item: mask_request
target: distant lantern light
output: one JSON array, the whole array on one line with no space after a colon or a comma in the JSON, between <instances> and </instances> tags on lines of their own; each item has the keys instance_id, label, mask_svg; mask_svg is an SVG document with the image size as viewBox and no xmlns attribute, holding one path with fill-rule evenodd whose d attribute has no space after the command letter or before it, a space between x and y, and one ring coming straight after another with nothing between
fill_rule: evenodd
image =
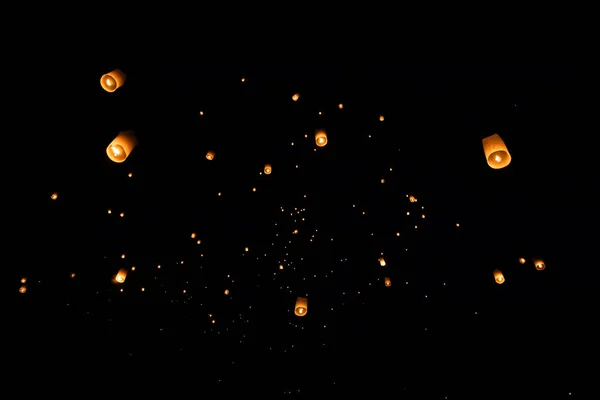
<instances>
[{"instance_id":1,"label":"distant lantern light","mask_svg":"<svg viewBox=\"0 0 600 400\"><path fill-rule=\"evenodd\" d=\"M119 70L120 69L116 69L106 74L102 75L100 82L103 89L108 92L113 92L122 86L125 82L126 78L126 74Z\"/></svg>"},{"instance_id":2,"label":"distant lantern light","mask_svg":"<svg viewBox=\"0 0 600 400\"><path fill-rule=\"evenodd\" d=\"M206 159L209 160L213 160L215 156L215 152L213 151L208 151L206 154Z\"/></svg>"},{"instance_id":3,"label":"distant lantern light","mask_svg":"<svg viewBox=\"0 0 600 400\"><path fill-rule=\"evenodd\" d=\"M293 101L297 101L299 99L300 95L301 94L297 93L293 95L292 98Z\"/></svg>"},{"instance_id":4,"label":"distant lantern light","mask_svg":"<svg viewBox=\"0 0 600 400\"><path fill-rule=\"evenodd\" d=\"M76 274L75 273L71 273L70 276L71 278L75 278Z\"/></svg>"},{"instance_id":5,"label":"distant lantern light","mask_svg":"<svg viewBox=\"0 0 600 400\"><path fill-rule=\"evenodd\" d=\"M525 258L520 258L519 261L521 264L525 264L526 261Z\"/></svg>"},{"instance_id":6,"label":"distant lantern light","mask_svg":"<svg viewBox=\"0 0 600 400\"><path fill-rule=\"evenodd\" d=\"M225 295L229 295L230 291L227 289L225 289L224 292Z\"/></svg>"},{"instance_id":7,"label":"distant lantern light","mask_svg":"<svg viewBox=\"0 0 600 400\"><path fill-rule=\"evenodd\" d=\"M123 268L121 268L118 272L115 278L115 281L118 283L124 283L126 279L127 273L128 272L127 269Z\"/></svg>"},{"instance_id":8,"label":"distant lantern light","mask_svg":"<svg viewBox=\"0 0 600 400\"><path fill-rule=\"evenodd\" d=\"M327 144L328 140L326 132L323 130L317 130L315 134L315 137L316 145L320 147L324 147Z\"/></svg>"},{"instance_id":9,"label":"distant lantern light","mask_svg":"<svg viewBox=\"0 0 600 400\"><path fill-rule=\"evenodd\" d=\"M196 238L196 233L191 233L191 237L192 239Z\"/></svg>"},{"instance_id":10,"label":"distant lantern light","mask_svg":"<svg viewBox=\"0 0 600 400\"><path fill-rule=\"evenodd\" d=\"M502 284L505 282L505 278L501 271L498 269L497 269L493 271L495 282L498 284Z\"/></svg>"},{"instance_id":11,"label":"distant lantern light","mask_svg":"<svg viewBox=\"0 0 600 400\"><path fill-rule=\"evenodd\" d=\"M109 145L106 150L108 156L113 162L120 163L124 162L138 143L136 137L135 133L132 131L121 131L113 140Z\"/></svg>"},{"instance_id":12,"label":"distant lantern light","mask_svg":"<svg viewBox=\"0 0 600 400\"><path fill-rule=\"evenodd\" d=\"M498 134L494 134L483 139L482 142L486 159L489 166L494 169L500 169L505 167L509 165L511 161L511 156L504 142Z\"/></svg>"},{"instance_id":13,"label":"distant lantern light","mask_svg":"<svg viewBox=\"0 0 600 400\"><path fill-rule=\"evenodd\" d=\"M19 293L23 294L26 293L27 289L27 286L26 285L22 285L19 289Z\"/></svg>"},{"instance_id":14,"label":"distant lantern light","mask_svg":"<svg viewBox=\"0 0 600 400\"><path fill-rule=\"evenodd\" d=\"M24 284L27 282L27 277L22 277L20 281L23 285Z\"/></svg>"},{"instance_id":15,"label":"distant lantern light","mask_svg":"<svg viewBox=\"0 0 600 400\"><path fill-rule=\"evenodd\" d=\"M412 203L417 202L417 198L415 196L411 195L410 197L409 195L409 201Z\"/></svg>"},{"instance_id":16,"label":"distant lantern light","mask_svg":"<svg viewBox=\"0 0 600 400\"><path fill-rule=\"evenodd\" d=\"M536 270L541 271L545 269L546 267L544 261L538 258L534 258L533 261Z\"/></svg>"},{"instance_id":17,"label":"distant lantern light","mask_svg":"<svg viewBox=\"0 0 600 400\"><path fill-rule=\"evenodd\" d=\"M385 267L387 265L385 259L383 257L379 258L379 260L380 266Z\"/></svg>"},{"instance_id":18,"label":"distant lantern light","mask_svg":"<svg viewBox=\"0 0 600 400\"><path fill-rule=\"evenodd\" d=\"M381 115L380 114L379 119L382 123L384 121L384 117L385 116Z\"/></svg>"},{"instance_id":19,"label":"distant lantern light","mask_svg":"<svg viewBox=\"0 0 600 400\"><path fill-rule=\"evenodd\" d=\"M385 277L384 279L384 283L386 287L390 287L392 283L391 284L391 279L389 277Z\"/></svg>"},{"instance_id":20,"label":"distant lantern light","mask_svg":"<svg viewBox=\"0 0 600 400\"><path fill-rule=\"evenodd\" d=\"M272 168L271 164L265 164L264 169L264 173L268 175L271 174L272 170Z\"/></svg>"},{"instance_id":21,"label":"distant lantern light","mask_svg":"<svg viewBox=\"0 0 600 400\"><path fill-rule=\"evenodd\" d=\"M338 106L339 109L343 109L344 107L342 103L341 102Z\"/></svg>"},{"instance_id":22,"label":"distant lantern light","mask_svg":"<svg viewBox=\"0 0 600 400\"><path fill-rule=\"evenodd\" d=\"M295 304L295 308L294 311L296 316L305 316L307 313L307 298L302 297L298 297Z\"/></svg>"},{"instance_id":23,"label":"distant lantern light","mask_svg":"<svg viewBox=\"0 0 600 400\"><path fill-rule=\"evenodd\" d=\"M52 194L51 197L52 200L57 200L58 196L58 192L57 194L56 192Z\"/></svg>"}]
</instances>

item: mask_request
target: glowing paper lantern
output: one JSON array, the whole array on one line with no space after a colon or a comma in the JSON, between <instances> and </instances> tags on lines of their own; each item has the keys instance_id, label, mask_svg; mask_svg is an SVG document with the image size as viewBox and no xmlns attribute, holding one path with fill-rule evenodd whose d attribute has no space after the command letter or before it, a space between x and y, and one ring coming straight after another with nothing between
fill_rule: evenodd
<instances>
[{"instance_id":1,"label":"glowing paper lantern","mask_svg":"<svg viewBox=\"0 0 600 400\"><path fill-rule=\"evenodd\" d=\"M386 287L390 287L391 285L391 279L389 277L385 277L384 279L384 283Z\"/></svg>"},{"instance_id":2,"label":"glowing paper lantern","mask_svg":"<svg viewBox=\"0 0 600 400\"><path fill-rule=\"evenodd\" d=\"M58 196L58 193L54 193L51 195L51 199L53 200L57 200Z\"/></svg>"},{"instance_id":3,"label":"glowing paper lantern","mask_svg":"<svg viewBox=\"0 0 600 400\"><path fill-rule=\"evenodd\" d=\"M500 169L505 167L511 163L511 157L505 144L498 134L494 134L490 136L483 139L482 142L486 159L489 166L494 169Z\"/></svg>"},{"instance_id":4,"label":"glowing paper lantern","mask_svg":"<svg viewBox=\"0 0 600 400\"><path fill-rule=\"evenodd\" d=\"M292 98L293 101L297 101L299 99L300 95L301 94L297 93L293 95Z\"/></svg>"},{"instance_id":5,"label":"glowing paper lantern","mask_svg":"<svg viewBox=\"0 0 600 400\"><path fill-rule=\"evenodd\" d=\"M384 267L386 266L386 262L382 256L379 260L381 266Z\"/></svg>"},{"instance_id":6,"label":"glowing paper lantern","mask_svg":"<svg viewBox=\"0 0 600 400\"><path fill-rule=\"evenodd\" d=\"M272 170L271 164L265 164L264 169L264 173L268 175L271 174Z\"/></svg>"},{"instance_id":7,"label":"glowing paper lantern","mask_svg":"<svg viewBox=\"0 0 600 400\"><path fill-rule=\"evenodd\" d=\"M213 160L215 156L215 152L213 151L208 151L206 155L206 159L209 160Z\"/></svg>"},{"instance_id":8,"label":"glowing paper lantern","mask_svg":"<svg viewBox=\"0 0 600 400\"><path fill-rule=\"evenodd\" d=\"M298 297L296 301L295 308L294 312L296 316L305 316L307 313L307 298L302 297Z\"/></svg>"},{"instance_id":9,"label":"glowing paper lantern","mask_svg":"<svg viewBox=\"0 0 600 400\"><path fill-rule=\"evenodd\" d=\"M102 76L100 82L103 89L108 92L113 92L124 84L126 79L126 75L120 69L116 69Z\"/></svg>"},{"instance_id":10,"label":"glowing paper lantern","mask_svg":"<svg viewBox=\"0 0 600 400\"><path fill-rule=\"evenodd\" d=\"M526 261L525 258L520 258L519 261L521 264L525 264Z\"/></svg>"},{"instance_id":11,"label":"glowing paper lantern","mask_svg":"<svg viewBox=\"0 0 600 400\"><path fill-rule=\"evenodd\" d=\"M417 202L416 196L415 198L413 195L410 195L409 197L409 201L412 203Z\"/></svg>"},{"instance_id":12,"label":"glowing paper lantern","mask_svg":"<svg viewBox=\"0 0 600 400\"><path fill-rule=\"evenodd\" d=\"M128 272L125 268L121 268L118 272L115 278L115 281L118 283L124 283Z\"/></svg>"},{"instance_id":13,"label":"glowing paper lantern","mask_svg":"<svg viewBox=\"0 0 600 400\"><path fill-rule=\"evenodd\" d=\"M113 162L120 163L124 162L138 143L134 131L121 131L109 145L106 150L108 156Z\"/></svg>"},{"instance_id":14,"label":"glowing paper lantern","mask_svg":"<svg viewBox=\"0 0 600 400\"><path fill-rule=\"evenodd\" d=\"M316 145L320 147L324 147L327 143L328 141L326 132L323 130L317 130L315 134L315 137Z\"/></svg>"},{"instance_id":15,"label":"glowing paper lantern","mask_svg":"<svg viewBox=\"0 0 600 400\"><path fill-rule=\"evenodd\" d=\"M545 263L541 259L537 258L534 258L533 261L535 268L540 271L544 270L546 267Z\"/></svg>"},{"instance_id":16,"label":"glowing paper lantern","mask_svg":"<svg viewBox=\"0 0 600 400\"><path fill-rule=\"evenodd\" d=\"M19 289L19 293L23 294L26 293L27 289L27 286L26 285L22 285Z\"/></svg>"},{"instance_id":17,"label":"glowing paper lantern","mask_svg":"<svg viewBox=\"0 0 600 400\"><path fill-rule=\"evenodd\" d=\"M505 279L502 273L499 269L495 269L493 273L494 274L494 278L497 284L503 284L505 281Z\"/></svg>"}]
</instances>

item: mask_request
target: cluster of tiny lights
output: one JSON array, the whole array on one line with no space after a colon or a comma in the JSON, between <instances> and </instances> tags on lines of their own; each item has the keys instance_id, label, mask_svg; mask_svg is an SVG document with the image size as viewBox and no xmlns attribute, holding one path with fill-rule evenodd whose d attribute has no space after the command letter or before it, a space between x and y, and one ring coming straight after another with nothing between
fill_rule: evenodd
<instances>
[{"instance_id":1,"label":"cluster of tiny lights","mask_svg":"<svg viewBox=\"0 0 600 400\"><path fill-rule=\"evenodd\" d=\"M108 139L96 148L101 158L88 158L101 172L97 177L107 181L84 213L83 198L95 196L57 178L37 195L57 233L72 220L92 219L87 247L77 248L81 265L64 260L59 279L67 288L62 307L77 309L75 298L100 299L111 336L120 336L111 353L130 359L142 359L152 348L135 341L154 340L161 351L184 355L207 348L228 356L206 356L206 362L216 366L202 378L226 392L238 389L236 376L258 372L264 360L295 376L273 383L284 396L338 395L354 381L326 363L343 364L343 371L379 369L359 362L320 361L315 354L358 356L361 348L401 365L402 371L412 371L406 355L399 358L393 352L419 352L419 345L452 334L451 312L474 326L492 326L492 317L479 305L500 302L509 290L539 289L560 267L554 257L526 244L518 249L490 246L488 261L472 260L465 248L476 249L486 215L470 215L466 204L440 204L425 183L411 173L424 163L402 139L402 112L370 98L364 111L349 93L327 93L322 97L298 84L268 92L270 102L288 113L271 117L285 121L287 129L263 124L268 145L252 145L261 132L251 126L225 139L233 122L250 125L260 116L230 113L222 102L251 107L262 80L245 69L245 76L234 75L228 84L229 91L212 101L208 90L198 95L197 103L184 107L174 101L168 109L195 126L192 146L185 135L172 134L173 140L182 137L180 162L182 179L171 165L162 169L158 138L142 131L120 131L124 110L114 124L107 116ZM472 159L456 161L479 169L485 184L509 180L525 152L509 133L483 131L470 143ZM93 83L107 109L117 110L143 87L144 77L124 68L94 76ZM19 301L29 302L45 290L46 274L23 269L10 290ZM418 386L400 371L397 385L387 365L380 381L399 398L418 398ZM458 384L432 382L429 390L441 399L462 399ZM261 351L258 364L242 361L247 348ZM455 157L444 149L439 176ZM502 350L506 331L488 340ZM380 343L360 343L362 336L380 334ZM206 128L220 118L224 131ZM463 302L465 311L452 309L455 298ZM448 354L460 347L447 340ZM85 232L69 232L84 242ZM50 240L66 247L59 234ZM572 397L573 386L558 395ZM352 145L362 154L347 154ZM438 248L429 243L443 236ZM491 218L489 226L505 222ZM435 345L422 351L433 355ZM433 307L448 308L447 315ZM307 387L320 389L309 395ZM462 202L477 201L464 196Z\"/></svg>"}]
</instances>

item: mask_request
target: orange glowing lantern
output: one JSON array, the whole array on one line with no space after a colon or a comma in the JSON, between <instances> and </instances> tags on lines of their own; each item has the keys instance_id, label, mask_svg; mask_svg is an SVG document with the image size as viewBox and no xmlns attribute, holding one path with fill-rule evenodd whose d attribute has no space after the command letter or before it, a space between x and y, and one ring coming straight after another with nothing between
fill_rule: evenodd
<instances>
[{"instance_id":1,"label":"orange glowing lantern","mask_svg":"<svg viewBox=\"0 0 600 400\"><path fill-rule=\"evenodd\" d=\"M382 123L384 121L384 117L385 116L381 115L380 114L379 119Z\"/></svg>"},{"instance_id":2,"label":"orange glowing lantern","mask_svg":"<svg viewBox=\"0 0 600 400\"><path fill-rule=\"evenodd\" d=\"M502 273L499 269L495 269L493 273L494 274L494 278L497 284L503 284L505 281L504 275Z\"/></svg>"},{"instance_id":3,"label":"orange glowing lantern","mask_svg":"<svg viewBox=\"0 0 600 400\"><path fill-rule=\"evenodd\" d=\"M538 258L534 258L533 261L536 270L541 271L545 269L546 267L544 261Z\"/></svg>"},{"instance_id":4,"label":"orange glowing lantern","mask_svg":"<svg viewBox=\"0 0 600 400\"><path fill-rule=\"evenodd\" d=\"M19 293L23 294L26 293L27 289L27 286L26 285L22 285L19 289Z\"/></svg>"},{"instance_id":5,"label":"orange glowing lantern","mask_svg":"<svg viewBox=\"0 0 600 400\"><path fill-rule=\"evenodd\" d=\"M385 267L386 266L386 262L384 258L382 256L380 259L379 257L379 262L382 267Z\"/></svg>"},{"instance_id":6,"label":"orange glowing lantern","mask_svg":"<svg viewBox=\"0 0 600 400\"><path fill-rule=\"evenodd\" d=\"M116 69L102 76L100 82L103 89L108 92L113 92L124 84L126 79L126 75L120 69Z\"/></svg>"},{"instance_id":7,"label":"orange glowing lantern","mask_svg":"<svg viewBox=\"0 0 600 400\"><path fill-rule=\"evenodd\" d=\"M264 173L268 175L271 174L272 170L272 168L271 164L265 164L264 169Z\"/></svg>"},{"instance_id":8,"label":"orange glowing lantern","mask_svg":"<svg viewBox=\"0 0 600 400\"><path fill-rule=\"evenodd\" d=\"M307 313L307 298L302 297L298 297L296 301L295 308L294 312L296 316L305 316Z\"/></svg>"},{"instance_id":9,"label":"orange glowing lantern","mask_svg":"<svg viewBox=\"0 0 600 400\"><path fill-rule=\"evenodd\" d=\"M225 289L224 293L225 295L229 295L229 293L230 293L228 289Z\"/></svg>"},{"instance_id":10,"label":"orange glowing lantern","mask_svg":"<svg viewBox=\"0 0 600 400\"><path fill-rule=\"evenodd\" d=\"M206 159L209 160L213 160L215 156L215 152L213 151L208 151L206 155Z\"/></svg>"},{"instance_id":11,"label":"orange glowing lantern","mask_svg":"<svg viewBox=\"0 0 600 400\"><path fill-rule=\"evenodd\" d=\"M120 163L124 162L138 143L134 131L121 131L109 145L106 150L108 156L113 162Z\"/></svg>"},{"instance_id":12,"label":"orange glowing lantern","mask_svg":"<svg viewBox=\"0 0 600 400\"><path fill-rule=\"evenodd\" d=\"M293 101L297 101L299 99L300 95L301 94L297 93L293 95L292 98Z\"/></svg>"},{"instance_id":13,"label":"orange glowing lantern","mask_svg":"<svg viewBox=\"0 0 600 400\"><path fill-rule=\"evenodd\" d=\"M483 139L482 142L486 159L489 166L494 169L500 169L505 167L509 165L511 161L511 156L504 142L497 133Z\"/></svg>"},{"instance_id":14,"label":"orange glowing lantern","mask_svg":"<svg viewBox=\"0 0 600 400\"><path fill-rule=\"evenodd\" d=\"M521 264L525 264L526 261L525 258L520 258L519 261Z\"/></svg>"},{"instance_id":15,"label":"orange glowing lantern","mask_svg":"<svg viewBox=\"0 0 600 400\"><path fill-rule=\"evenodd\" d=\"M24 284L27 282L27 277L23 277L20 282Z\"/></svg>"},{"instance_id":16,"label":"orange glowing lantern","mask_svg":"<svg viewBox=\"0 0 600 400\"><path fill-rule=\"evenodd\" d=\"M389 277L385 277L384 279L384 283L386 287L390 287L391 285L391 279Z\"/></svg>"},{"instance_id":17,"label":"orange glowing lantern","mask_svg":"<svg viewBox=\"0 0 600 400\"><path fill-rule=\"evenodd\" d=\"M328 140L326 132L323 130L317 130L315 134L315 137L316 145L320 147L324 147L327 144Z\"/></svg>"},{"instance_id":18,"label":"orange glowing lantern","mask_svg":"<svg viewBox=\"0 0 600 400\"><path fill-rule=\"evenodd\" d=\"M127 273L128 272L125 268L121 268L118 272L115 278L115 281L118 283L124 283L126 279Z\"/></svg>"},{"instance_id":19,"label":"orange glowing lantern","mask_svg":"<svg viewBox=\"0 0 600 400\"><path fill-rule=\"evenodd\" d=\"M415 198L413 195L410 195L409 197L409 201L412 203L417 202L416 196Z\"/></svg>"},{"instance_id":20,"label":"orange glowing lantern","mask_svg":"<svg viewBox=\"0 0 600 400\"><path fill-rule=\"evenodd\" d=\"M54 193L51 195L51 199L53 200L57 200L58 196L58 193Z\"/></svg>"},{"instance_id":21,"label":"orange glowing lantern","mask_svg":"<svg viewBox=\"0 0 600 400\"><path fill-rule=\"evenodd\" d=\"M191 236L192 239L196 238L196 233L192 233Z\"/></svg>"}]
</instances>

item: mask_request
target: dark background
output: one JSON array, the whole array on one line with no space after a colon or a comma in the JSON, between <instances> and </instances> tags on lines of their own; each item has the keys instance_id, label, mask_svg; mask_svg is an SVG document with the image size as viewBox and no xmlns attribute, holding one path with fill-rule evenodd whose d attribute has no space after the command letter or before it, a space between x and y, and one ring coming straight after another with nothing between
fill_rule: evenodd
<instances>
[{"instance_id":1,"label":"dark background","mask_svg":"<svg viewBox=\"0 0 600 400\"><path fill-rule=\"evenodd\" d=\"M596 186L593 162L594 138L588 76L577 66L529 65L467 65L203 64L168 59L145 63L111 59L92 65L77 63L49 66L42 63L24 65L12 106L22 128L6 145L24 149L7 173L18 208L6 220L18 221L7 242L11 259L5 263L17 344L9 351L31 366L66 360L76 370L92 364L106 372L108 381L144 381L133 389L150 388L159 383L135 372L189 374L193 378L158 382L210 396L232 393L297 396L391 394L400 398L574 398L589 398L588 364L596 350L595 261L583 255L595 247L592 199ZM503 138L513 158L509 167L495 171L486 164L481 140L496 132ZM136 130L140 143L123 164L112 163L105 154L107 145L122 130ZM125 85L111 94L101 89L99 77L117 67L128 75ZM303 319L293 315L295 299L308 294L308 314ZM110 282L118 268L136 266L122 286ZM329 145L315 150L314 133L318 127L327 130ZM507 279L503 285L495 284L492 271L499 267ZM535 271L531 257L542 257L548 268ZM22 276L28 277L26 294L18 293ZM270 176L260 174L266 162L274 167ZM217 152L213 162L204 157L209 149ZM392 279L392 287L382 285L385 275ZM378 266L381 252L389 266ZM201 244L189 237L194 231Z\"/></svg>"}]
</instances>

